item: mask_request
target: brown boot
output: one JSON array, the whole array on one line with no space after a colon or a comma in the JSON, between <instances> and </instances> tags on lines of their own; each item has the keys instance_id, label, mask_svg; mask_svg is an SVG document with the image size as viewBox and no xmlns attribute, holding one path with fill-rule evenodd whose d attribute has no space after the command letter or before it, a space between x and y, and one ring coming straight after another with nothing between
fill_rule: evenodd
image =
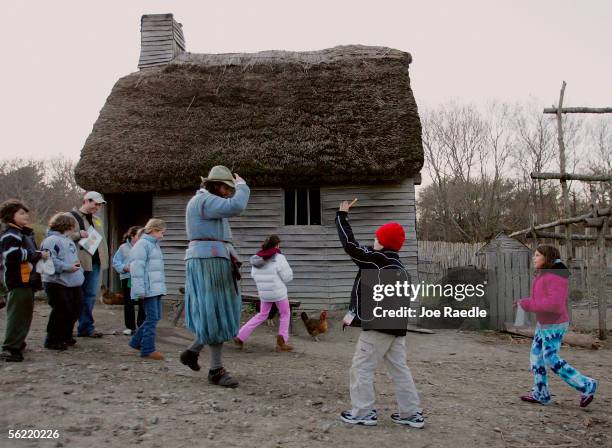
<instances>
[{"instance_id":1,"label":"brown boot","mask_svg":"<svg viewBox=\"0 0 612 448\"><path fill-rule=\"evenodd\" d=\"M237 337L236 336L233 340L233 342L237 345L239 349L242 349L244 346L244 342Z\"/></svg>"},{"instance_id":2,"label":"brown boot","mask_svg":"<svg viewBox=\"0 0 612 448\"><path fill-rule=\"evenodd\" d=\"M276 346L275 351L292 351L293 347L292 346L287 344L284 339L281 335L277 335L276 337L276 341L277 345Z\"/></svg>"},{"instance_id":3,"label":"brown boot","mask_svg":"<svg viewBox=\"0 0 612 448\"><path fill-rule=\"evenodd\" d=\"M158 351L155 351L144 357L145 359L158 360L163 360L164 358L163 354Z\"/></svg>"}]
</instances>

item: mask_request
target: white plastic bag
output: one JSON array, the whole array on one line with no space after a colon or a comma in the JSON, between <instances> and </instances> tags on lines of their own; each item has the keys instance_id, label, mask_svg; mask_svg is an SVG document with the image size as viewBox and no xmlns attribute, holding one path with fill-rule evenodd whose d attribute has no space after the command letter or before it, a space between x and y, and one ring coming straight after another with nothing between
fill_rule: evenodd
<instances>
[{"instance_id":1,"label":"white plastic bag","mask_svg":"<svg viewBox=\"0 0 612 448\"><path fill-rule=\"evenodd\" d=\"M516 312L516 314L514 324L515 327L521 327L526 325L526 315L524 309L519 305L517 305Z\"/></svg>"},{"instance_id":2,"label":"white plastic bag","mask_svg":"<svg viewBox=\"0 0 612 448\"><path fill-rule=\"evenodd\" d=\"M50 257L45 260L44 259L40 259L36 264L36 272L42 275L53 275L55 272L55 270L52 259Z\"/></svg>"}]
</instances>

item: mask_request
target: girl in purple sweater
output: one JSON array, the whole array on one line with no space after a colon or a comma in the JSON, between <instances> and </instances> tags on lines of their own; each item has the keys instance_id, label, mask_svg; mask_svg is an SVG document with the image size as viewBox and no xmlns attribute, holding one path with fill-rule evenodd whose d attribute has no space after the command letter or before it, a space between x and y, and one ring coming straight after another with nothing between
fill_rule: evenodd
<instances>
[{"instance_id":1,"label":"girl in purple sweater","mask_svg":"<svg viewBox=\"0 0 612 448\"><path fill-rule=\"evenodd\" d=\"M580 407L585 407L592 401L597 387L597 382L593 379L583 375L558 355L564 334L569 326L569 317L567 311L567 303L569 284L568 278L570 274L567 268L560 260L560 253L555 246L542 245L537 247L533 259L536 274L533 282L531 297L522 299L517 304L526 311L535 313L537 322L530 355L531 370L534 375L534 383L531 393L521 397L523 401L545 405L551 403L551 396L548 388L547 369L551 370L572 387L581 393Z\"/></svg>"}]
</instances>

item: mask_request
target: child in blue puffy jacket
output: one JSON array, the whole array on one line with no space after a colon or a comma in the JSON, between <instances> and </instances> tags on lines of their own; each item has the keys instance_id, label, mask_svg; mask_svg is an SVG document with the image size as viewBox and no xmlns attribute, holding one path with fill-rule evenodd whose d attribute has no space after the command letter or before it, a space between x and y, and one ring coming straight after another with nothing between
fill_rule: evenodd
<instances>
[{"instance_id":1,"label":"child in blue puffy jacket","mask_svg":"<svg viewBox=\"0 0 612 448\"><path fill-rule=\"evenodd\" d=\"M68 347L76 344L73 334L74 326L81 312L82 300L82 291L81 286L84 281L84 274L78 256L78 249L70 236L78 226L77 222L69 213L59 213L50 218L48 235L42 243L41 248L50 252L55 271L52 275L43 274L42 279L48 298L48 302L52 309L49 318L47 328L47 336L44 344L45 348L55 350L64 350Z\"/></svg>"},{"instance_id":2,"label":"child in blue puffy jacket","mask_svg":"<svg viewBox=\"0 0 612 448\"><path fill-rule=\"evenodd\" d=\"M161 317L162 308L161 303L161 298L166 292L163 254L159 242L164 236L166 225L163 220L153 218L148 221L144 229L144 233L132 249L130 253L131 295L131 300L141 300L143 304L145 313L145 320L133 335L129 344L133 348L139 350L141 357L156 360L164 359L163 355L155 349L156 327Z\"/></svg>"},{"instance_id":3,"label":"child in blue puffy jacket","mask_svg":"<svg viewBox=\"0 0 612 448\"><path fill-rule=\"evenodd\" d=\"M128 229L123 238L124 243L120 246L114 255L112 261L113 268L119 274L121 283L124 300L124 320L125 326L124 335L130 335L143 323L145 318L144 307L140 300L135 301L131 299L130 253L133 247L139 239L138 233L141 228L137 226L133 226ZM138 313L136 318L134 307L138 303Z\"/></svg>"}]
</instances>

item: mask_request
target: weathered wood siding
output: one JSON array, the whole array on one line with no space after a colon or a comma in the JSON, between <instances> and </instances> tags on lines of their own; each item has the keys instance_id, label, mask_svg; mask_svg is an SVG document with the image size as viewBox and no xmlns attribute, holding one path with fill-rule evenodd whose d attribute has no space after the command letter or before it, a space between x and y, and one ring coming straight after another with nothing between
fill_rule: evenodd
<instances>
[{"instance_id":1,"label":"weathered wood siding","mask_svg":"<svg viewBox=\"0 0 612 448\"><path fill-rule=\"evenodd\" d=\"M407 240L400 254L413 279L417 279L417 246L415 230L415 195L412 178L400 184L384 186L349 186L321 188L322 226L283 226L284 209L283 190L279 188L253 188L248 207L242 215L230 220L235 243L244 263L242 270L243 278L241 286L244 294L256 295L255 285L250 276L249 257L259 250L263 239L274 232L282 239L282 250L294 270L294 280L288 286L290 298L302 300L304 309L330 309L343 307L349 302L350 292L357 268L345 255L339 243L334 221L339 204L344 199L359 198L358 202L351 211L350 221L357 239L363 244L372 244L375 229L384 222L396 221L403 225L407 232ZM178 294L178 288L184 285L184 251L187 243L184 222L184 211L192 193L178 193L153 196L153 215L168 222L168 230L162 244L166 262L166 270L169 294Z\"/></svg>"}]
</instances>

